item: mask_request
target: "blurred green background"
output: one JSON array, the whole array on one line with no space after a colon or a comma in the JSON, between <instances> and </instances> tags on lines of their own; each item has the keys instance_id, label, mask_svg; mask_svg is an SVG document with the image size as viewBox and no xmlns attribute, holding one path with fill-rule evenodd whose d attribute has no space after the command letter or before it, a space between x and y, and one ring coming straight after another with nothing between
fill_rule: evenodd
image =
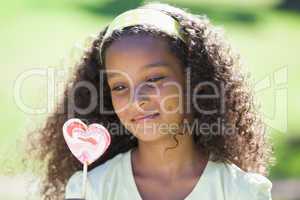
<instances>
[{"instance_id":1,"label":"blurred green background","mask_svg":"<svg viewBox=\"0 0 300 200\"><path fill-rule=\"evenodd\" d=\"M298 103L300 99L299 91L300 59L300 0L254 0L250 1L242 0L170 0L161 2L166 2L176 6L186 8L194 14L206 14L214 24L224 28L226 36L233 46L241 55L245 69L251 72L252 79L258 100L261 104L261 110L268 126L268 134L270 134L275 147L276 164L271 170L270 179L273 181L292 180L291 188L296 187L300 178L300 107ZM144 1L132 0L125 1L119 0L46 0L42 1L34 0L13 1L2 1L0 9L0 22L1 26L0 39L0 63L2 71L0 89L1 126L0 139L0 199L12 200L24 198L9 193L16 193L9 185L22 180L22 175L18 178L9 178L23 173L24 169L21 164L22 141L25 134L40 126L46 114L28 114L19 106L15 96L16 82L24 72L36 68L61 67L67 57L76 57L80 52L77 46L83 44L86 37L96 33L116 15L128 9L137 7ZM47 79L41 76L32 76L23 81L19 93L23 101L28 107L35 108L45 107L48 103ZM275 188L281 188L275 184ZM19 187L24 186L20 183ZM292 199L296 197L288 197Z\"/></svg>"}]
</instances>

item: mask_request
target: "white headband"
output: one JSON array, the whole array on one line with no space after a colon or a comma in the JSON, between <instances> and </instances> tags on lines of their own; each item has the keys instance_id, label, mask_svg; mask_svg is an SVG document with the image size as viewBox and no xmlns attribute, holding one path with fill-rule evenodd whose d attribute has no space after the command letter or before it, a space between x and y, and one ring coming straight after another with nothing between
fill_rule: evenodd
<instances>
[{"instance_id":1,"label":"white headband","mask_svg":"<svg viewBox=\"0 0 300 200\"><path fill-rule=\"evenodd\" d=\"M163 12L158 10L142 8L137 8L139 9L135 9L127 11L117 16L110 24L103 38L99 49L100 57L102 64L102 52L101 52L103 44L108 37L110 37L115 30L121 30L126 27L140 24L144 24L151 25L170 35L175 36L179 38L184 42L186 41L184 36L183 35L180 30L180 25L177 20Z\"/></svg>"}]
</instances>

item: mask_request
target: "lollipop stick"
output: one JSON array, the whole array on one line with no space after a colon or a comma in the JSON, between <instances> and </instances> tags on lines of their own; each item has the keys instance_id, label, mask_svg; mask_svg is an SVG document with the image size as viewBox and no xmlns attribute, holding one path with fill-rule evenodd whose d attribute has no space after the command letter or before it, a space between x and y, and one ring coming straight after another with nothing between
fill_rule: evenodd
<instances>
[{"instance_id":1,"label":"lollipop stick","mask_svg":"<svg viewBox=\"0 0 300 200\"><path fill-rule=\"evenodd\" d=\"M86 188L87 174L87 170L88 166L86 161L83 166L83 175L82 190L82 198L85 199L86 192Z\"/></svg>"}]
</instances>

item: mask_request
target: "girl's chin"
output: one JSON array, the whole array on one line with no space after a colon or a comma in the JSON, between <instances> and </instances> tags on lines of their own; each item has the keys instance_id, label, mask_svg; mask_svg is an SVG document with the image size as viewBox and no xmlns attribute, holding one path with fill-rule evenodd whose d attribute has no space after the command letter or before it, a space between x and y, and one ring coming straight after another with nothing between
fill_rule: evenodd
<instances>
[{"instance_id":1,"label":"girl's chin","mask_svg":"<svg viewBox=\"0 0 300 200\"><path fill-rule=\"evenodd\" d=\"M167 138L168 136L166 134L160 133L152 133L146 132L148 133L140 133L136 135L135 135L138 139L139 140L145 142L151 142L163 139L163 138Z\"/></svg>"}]
</instances>

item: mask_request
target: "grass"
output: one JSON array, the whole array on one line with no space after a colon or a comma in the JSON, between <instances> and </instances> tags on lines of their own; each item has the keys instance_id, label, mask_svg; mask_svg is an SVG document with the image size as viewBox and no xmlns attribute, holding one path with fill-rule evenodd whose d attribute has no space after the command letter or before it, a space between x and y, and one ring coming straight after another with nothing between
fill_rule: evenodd
<instances>
[{"instance_id":1,"label":"grass","mask_svg":"<svg viewBox=\"0 0 300 200\"><path fill-rule=\"evenodd\" d=\"M0 173L17 173L23 170L20 164L20 155L22 150L20 144L25 133L39 126L46 114L36 115L31 115L23 112L14 100L13 91L15 81L22 72L38 67L59 66L62 58L69 55L76 42L81 42L89 35L98 31L116 14L124 10L138 5L140 1L131 1L127 3L112 4L107 0L99 2L94 0L82 1L55 0L51 1L23 0L17 3L8 1L0 9L2 17L0 19L3 28L0 33L1 53L1 66L5 74L1 78L0 92L1 96L0 107L3 114L1 118L0 148L1 158ZM191 0L175 0L173 4L187 8L197 14L207 14L214 23L225 28L227 37L241 54L247 69L252 73L254 82L273 76L275 70L288 66L288 83L282 87L288 89L288 96L287 107L288 111L287 134L279 133L280 138L275 141L287 141L288 135L299 135L300 127L298 121L300 114L300 108L296 105L300 98L298 87L299 81L297 76L300 72L298 53L300 42L299 38L300 32L299 26L300 20L299 14L280 11L273 8L277 2L272 0L262 1L255 0L248 4L243 1L213 1L203 0L201 4ZM276 142L278 149L277 154L280 162L272 171L272 177L293 177L299 174L299 160L294 157L298 151L289 148L288 143ZM47 104L46 98L47 92L46 87L47 83L45 78L36 76L26 80L22 87L22 98L27 105L34 107L41 107ZM260 91L257 95L262 104L262 112L267 113L273 112L275 104L274 95L278 88L272 87L264 91ZM270 121L270 125L275 127L282 122L283 113L277 113L278 118ZM281 162L286 157L290 159L285 163ZM275 135L275 131L269 132ZM265 118L273 118L269 116Z\"/></svg>"}]
</instances>

